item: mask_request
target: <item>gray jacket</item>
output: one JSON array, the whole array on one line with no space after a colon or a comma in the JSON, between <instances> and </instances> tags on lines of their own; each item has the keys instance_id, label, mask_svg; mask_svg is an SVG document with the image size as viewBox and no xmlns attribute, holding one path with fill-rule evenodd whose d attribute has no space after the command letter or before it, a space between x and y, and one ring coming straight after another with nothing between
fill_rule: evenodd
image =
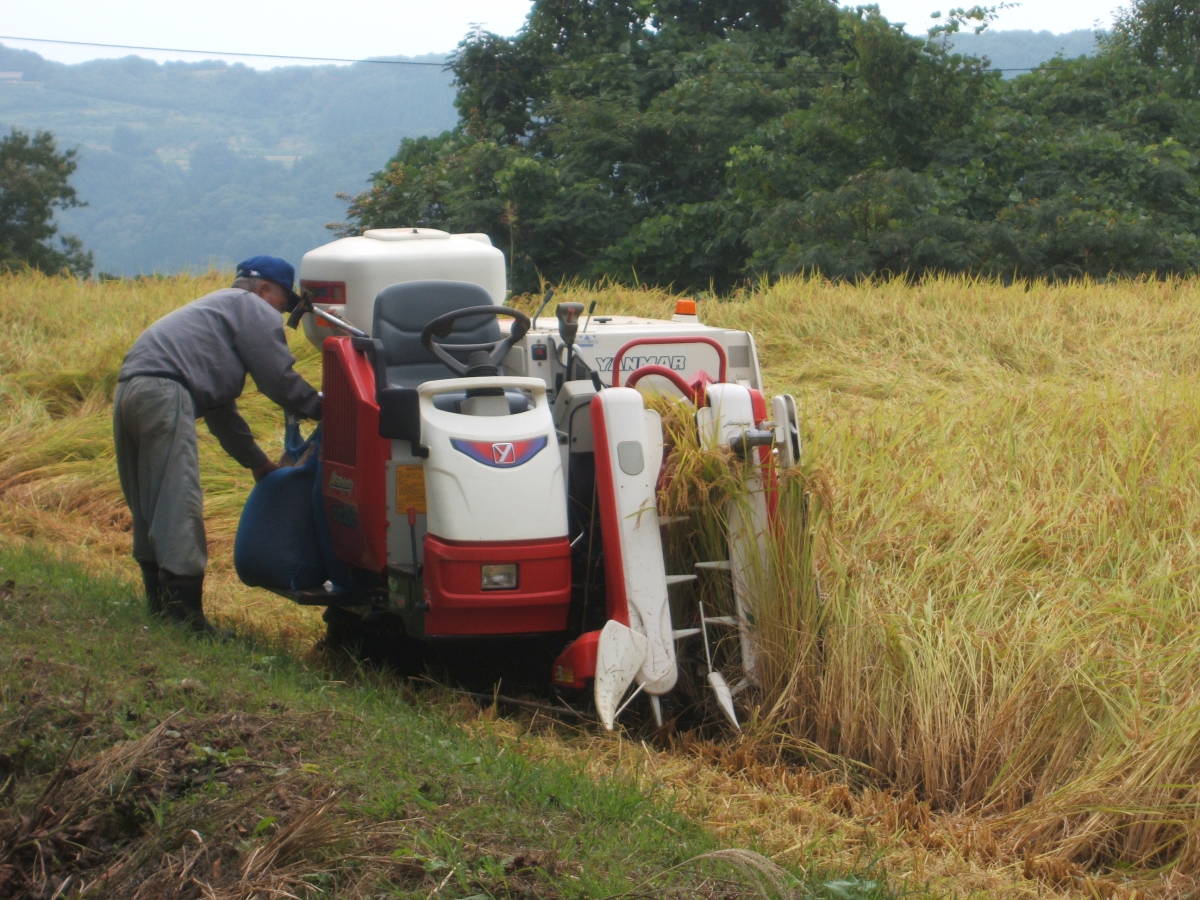
<instances>
[{"instance_id":1,"label":"gray jacket","mask_svg":"<svg viewBox=\"0 0 1200 900\"><path fill-rule=\"evenodd\" d=\"M287 411L312 419L321 418L320 396L293 368L295 360L286 344L280 314L262 298L245 290L229 288L210 293L157 320L139 337L124 359L118 379L126 380L137 375L152 375L180 381L191 393L197 417L204 417L210 430L227 453L248 469L265 464L267 457L257 445L235 402L242 392L248 372L261 392Z\"/></svg>"}]
</instances>

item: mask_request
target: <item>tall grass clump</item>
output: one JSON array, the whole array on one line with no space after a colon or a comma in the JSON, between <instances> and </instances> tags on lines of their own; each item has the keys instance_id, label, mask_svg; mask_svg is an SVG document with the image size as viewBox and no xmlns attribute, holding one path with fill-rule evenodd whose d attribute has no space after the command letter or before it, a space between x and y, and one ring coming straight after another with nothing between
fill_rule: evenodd
<instances>
[{"instance_id":1,"label":"tall grass clump","mask_svg":"<svg viewBox=\"0 0 1200 900\"><path fill-rule=\"evenodd\" d=\"M750 596L749 618L753 620L753 673L742 671L736 632L712 626L707 637L732 684L749 674L767 708L755 710L756 730L764 725L775 734L792 714L793 701L811 694L813 686L803 681L812 675L820 648L823 613L812 542L818 500L804 471L771 466L764 472L756 452L744 459L727 446L711 446L700 439L695 422L695 408L688 402L674 402L656 398L654 404L662 416L667 447L666 466L660 479L659 510L668 522L666 548L669 572L697 574L691 589L677 588L673 594L673 615L676 625L698 625L700 603L708 617L735 615L734 578L743 578L743 596ZM745 575L693 567L696 562L732 559L729 535L740 528L752 530L766 526L746 555L751 570ZM706 657L701 647L685 647L685 658L700 664ZM707 699L707 689L701 683L691 686L700 699ZM765 523L755 520L756 513L767 515ZM765 616L770 628L759 627ZM818 749L809 742L806 751Z\"/></svg>"},{"instance_id":2,"label":"tall grass clump","mask_svg":"<svg viewBox=\"0 0 1200 900\"><path fill-rule=\"evenodd\" d=\"M946 278L912 286L889 283L841 286L810 280L788 281L704 310L708 322L753 330L771 389L795 391L805 412L806 462L794 485L806 502L787 501L753 610L765 661L760 733L777 733L865 765L874 778L944 810L975 811L1002 831L1019 854L1085 865L1200 872L1200 704L1196 683L1200 493L1200 289L1190 281L1013 286ZM806 569L810 552L820 580L820 595L789 577Z\"/></svg>"}]
</instances>

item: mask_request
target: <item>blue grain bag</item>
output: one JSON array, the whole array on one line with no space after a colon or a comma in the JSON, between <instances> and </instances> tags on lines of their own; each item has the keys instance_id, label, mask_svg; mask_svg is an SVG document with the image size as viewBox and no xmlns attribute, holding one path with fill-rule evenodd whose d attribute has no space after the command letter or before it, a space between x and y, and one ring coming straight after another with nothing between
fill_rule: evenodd
<instances>
[{"instance_id":1,"label":"blue grain bag","mask_svg":"<svg viewBox=\"0 0 1200 900\"><path fill-rule=\"evenodd\" d=\"M306 441L301 439L298 424L289 420L285 430L285 453L300 464L278 469L261 479L253 488L243 509L235 539L234 560L238 576L246 585L285 590L305 590L321 587L328 578L327 564L330 554L319 539L317 518L321 511L313 503L319 496L319 425Z\"/></svg>"}]
</instances>

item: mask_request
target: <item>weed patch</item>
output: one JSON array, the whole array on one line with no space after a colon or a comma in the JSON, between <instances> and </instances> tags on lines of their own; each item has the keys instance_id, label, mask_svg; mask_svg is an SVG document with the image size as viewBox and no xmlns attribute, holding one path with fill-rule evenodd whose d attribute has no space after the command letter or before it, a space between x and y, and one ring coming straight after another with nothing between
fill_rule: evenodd
<instances>
[{"instance_id":1,"label":"weed patch","mask_svg":"<svg viewBox=\"0 0 1200 900\"><path fill-rule=\"evenodd\" d=\"M0 897L53 896L95 893L131 897L175 897L276 895L302 888L311 879L328 884L345 878L357 860L372 853L372 843L387 832L388 826L359 827L338 804L338 789L302 766L296 736L314 724L301 715L266 719L235 714L199 719L176 713L139 737L114 743L91 756L76 759L74 753L88 728L89 716L80 710L76 716L76 737L55 768L34 779L27 768L13 788L14 800L0 817Z\"/></svg>"},{"instance_id":2,"label":"weed patch","mask_svg":"<svg viewBox=\"0 0 1200 900\"><path fill-rule=\"evenodd\" d=\"M254 638L212 643L143 618L136 590L40 554L0 548L0 588L6 601L0 640L0 897L117 896L132 898L290 896L605 896L652 891L663 896L725 897L756 890L756 876L702 856L720 849L701 829L623 777L593 778L571 762L532 758L521 745L463 729L430 690L415 704L412 690L383 672L326 670L318 656L304 662Z\"/></svg>"}]
</instances>

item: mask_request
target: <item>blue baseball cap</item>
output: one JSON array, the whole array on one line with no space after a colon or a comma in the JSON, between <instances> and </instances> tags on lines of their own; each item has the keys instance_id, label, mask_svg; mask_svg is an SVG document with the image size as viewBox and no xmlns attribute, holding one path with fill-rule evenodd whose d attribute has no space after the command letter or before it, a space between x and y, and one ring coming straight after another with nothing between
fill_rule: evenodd
<instances>
[{"instance_id":1,"label":"blue baseball cap","mask_svg":"<svg viewBox=\"0 0 1200 900\"><path fill-rule=\"evenodd\" d=\"M291 264L281 258L261 254L245 260L237 265L236 276L264 279L275 283L284 289L288 297L287 311L292 311L301 299L293 290L294 278L294 270Z\"/></svg>"}]
</instances>

